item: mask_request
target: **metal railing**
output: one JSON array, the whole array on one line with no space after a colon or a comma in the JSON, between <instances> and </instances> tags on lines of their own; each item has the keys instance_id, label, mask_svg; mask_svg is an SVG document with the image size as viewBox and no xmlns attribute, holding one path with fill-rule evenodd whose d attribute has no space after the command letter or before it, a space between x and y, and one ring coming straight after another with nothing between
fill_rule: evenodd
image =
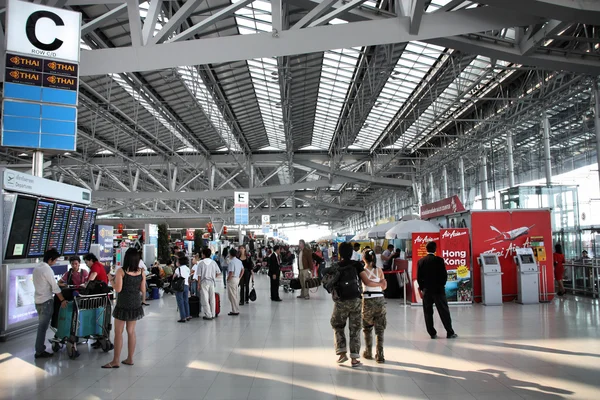
<instances>
[{"instance_id":1,"label":"metal railing","mask_svg":"<svg viewBox=\"0 0 600 400\"><path fill-rule=\"evenodd\" d=\"M596 298L600 298L600 259L592 259L588 260L573 261L565 263L565 275L564 284L565 290L570 292L573 294L584 294Z\"/></svg>"}]
</instances>

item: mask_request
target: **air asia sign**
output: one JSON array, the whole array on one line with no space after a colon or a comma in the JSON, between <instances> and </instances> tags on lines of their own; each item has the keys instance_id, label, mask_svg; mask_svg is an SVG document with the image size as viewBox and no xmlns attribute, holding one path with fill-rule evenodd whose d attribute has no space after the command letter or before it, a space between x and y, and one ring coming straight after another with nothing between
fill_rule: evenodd
<instances>
[{"instance_id":1,"label":"air asia sign","mask_svg":"<svg viewBox=\"0 0 600 400\"><path fill-rule=\"evenodd\" d=\"M6 38L7 36L7 51L29 55L78 62L79 58L81 14L77 12L54 8L31 3L14 0L9 0L8 5Z\"/></svg>"},{"instance_id":2,"label":"air asia sign","mask_svg":"<svg viewBox=\"0 0 600 400\"><path fill-rule=\"evenodd\" d=\"M436 202L421 206L421 219L428 219L446 215L466 211L462 203L456 194L455 196L441 200Z\"/></svg>"}]
</instances>

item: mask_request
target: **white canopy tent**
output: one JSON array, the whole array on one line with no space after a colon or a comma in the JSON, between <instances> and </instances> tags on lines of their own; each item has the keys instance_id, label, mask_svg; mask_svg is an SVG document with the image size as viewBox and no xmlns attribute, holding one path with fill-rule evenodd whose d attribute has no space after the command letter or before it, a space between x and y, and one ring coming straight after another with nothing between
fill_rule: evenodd
<instances>
[{"instance_id":1,"label":"white canopy tent","mask_svg":"<svg viewBox=\"0 0 600 400\"><path fill-rule=\"evenodd\" d=\"M354 241L360 240L364 240L368 239L368 234L371 228L368 228L358 232L351 240Z\"/></svg>"},{"instance_id":2,"label":"white canopy tent","mask_svg":"<svg viewBox=\"0 0 600 400\"><path fill-rule=\"evenodd\" d=\"M396 225L400 223L399 221L392 221L394 222L383 223L385 224L378 225L370 229L369 230L367 236L369 238L375 239L380 238L385 238L386 232L388 231Z\"/></svg>"},{"instance_id":3,"label":"white canopy tent","mask_svg":"<svg viewBox=\"0 0 600 400\"><path fill-rule=\"evenodd\" d=\"M436 225L428 221L418 220L411 220L409 221L401 222L396 225L386 232L385 237L387 239L411 239L412 233L419 232L439 232L440 228Z\"/></svg>"}]
</instances>

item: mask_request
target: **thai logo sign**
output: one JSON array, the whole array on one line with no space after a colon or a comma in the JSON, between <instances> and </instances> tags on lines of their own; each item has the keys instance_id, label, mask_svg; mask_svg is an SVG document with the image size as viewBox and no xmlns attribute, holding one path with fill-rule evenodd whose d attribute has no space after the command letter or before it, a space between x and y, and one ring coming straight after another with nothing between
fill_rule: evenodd
<instances>
[{"instance_id":1,"label":"thai logo sign","mask_svg":"<svg viewBox=\"0 0 600 400\"><path fill-rule=\"evenodd\" d=\"M432 203L421 206L421 219L428 219L446 215L465 211L464 206L457 195Z\"/></svg>"}]
</instances>

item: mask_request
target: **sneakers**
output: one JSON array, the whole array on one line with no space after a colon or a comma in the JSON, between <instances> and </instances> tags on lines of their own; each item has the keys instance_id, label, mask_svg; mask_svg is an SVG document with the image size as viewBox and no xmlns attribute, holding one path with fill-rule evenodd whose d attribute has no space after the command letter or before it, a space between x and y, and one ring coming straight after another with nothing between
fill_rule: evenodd
<instances>
[{"instance_id":1,"label":"sneakers","mask_svg":"<svg viewBox=\"0 0 600 400\"><path fill-rule=\"evenodd\" d=\"M458 335L454 333L454 334L449 335L448 334L447 339L453 339L458 338Z\"/></svg>"},{"instance_id":2,"label":"sneakers","mask_svg":"<svg viewBox=\"0 0 600 400\"><path fill-rule=\"evenodd\" d=\"M340 354L339 359L337 361L338 364L341 364L349 360L348 359L348 358L346 354L344 353L342 354Z\"/></svg>"},{"instance_id":3,"label":"sneakers","mask_svg":"<svg viewBox=\"0 0 600 400\"><path fill-rule=\"evenodd\" d=\"M437 335L433 335L432 334L431 339L437 339Z\"/></svg>"},{"instance_id":4,"label":"sneakers","mask_svg":"<svg viewBox=\"0 0 600 400\"><path fill-rule=\"evenodd\" d=\"M35 359L48 358L54 357L52 356L55 354L44 351L43 352L39 354L35 354L34 357Z\"/></svg>"}]
</instances>

